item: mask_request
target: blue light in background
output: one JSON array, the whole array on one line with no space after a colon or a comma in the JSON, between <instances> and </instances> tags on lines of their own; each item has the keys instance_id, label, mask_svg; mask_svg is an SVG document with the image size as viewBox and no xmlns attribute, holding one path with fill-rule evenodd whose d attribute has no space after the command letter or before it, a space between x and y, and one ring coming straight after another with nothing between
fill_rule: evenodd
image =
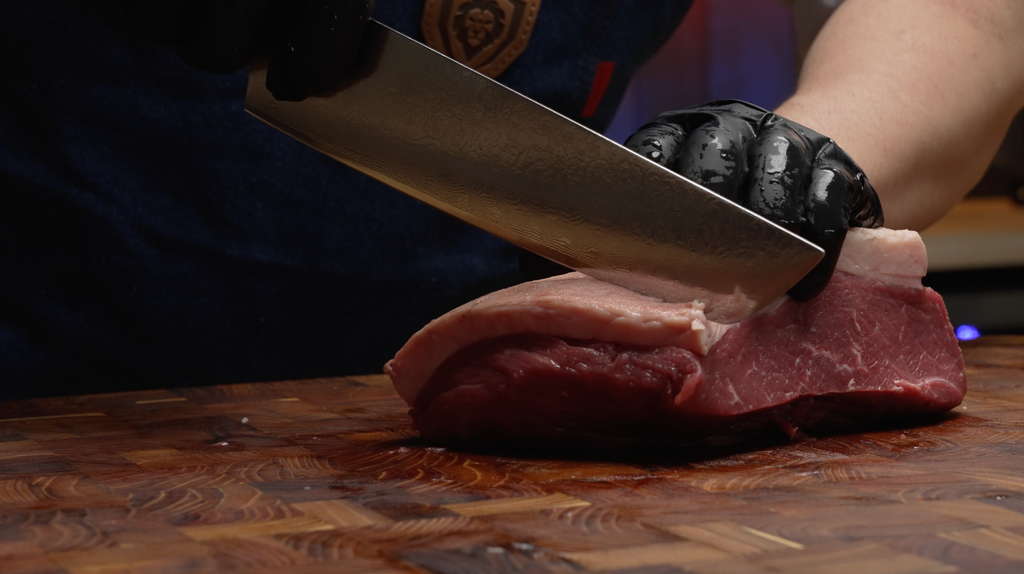
<instances>
[{"instance_id":1,"label":"blue light in background","mask_svg":"<svg viewBox=\"0 0 1024 574\"><path fill-rule=\"evenodd\" d=\"M956 328L955 332L957 339L964 341L976 339L980 336L980 333L976 327L972 325L968 325L964 324Z\"/></svg>"}]
</instances>

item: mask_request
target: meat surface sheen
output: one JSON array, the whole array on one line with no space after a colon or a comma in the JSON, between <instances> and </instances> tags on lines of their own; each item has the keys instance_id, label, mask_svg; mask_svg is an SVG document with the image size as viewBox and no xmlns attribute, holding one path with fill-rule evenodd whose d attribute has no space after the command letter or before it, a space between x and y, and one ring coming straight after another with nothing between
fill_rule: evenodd
<instances>
[{"instance_id":1,"label":"meat surface sheen","mask_svg":"<svg viewBox=\"0 0 1024 574\"><path fill-rule=\"evenodd\" d=\"M410 408L414 424L426 440L453 445L552 445L595 448L678 441L715 434L752 432L768 424L788 433L875 419L896 419L943 412L960 403L966 388L962 358L940 296L919 284L927 265L923 245L916 233L885 230L854 230L850 234L834 278L820 296L804 304L786 299L772 310L728 328L705 320L700 306L664 303L576 273L525 284L485 296L437 319L414 336L385 368Z\"/></svg>"},{"instance_id":2,"label":"meat surface sheen","mask_svg":"<svg viewBox=\"0 0 1024 574\"><path fill-rule=\"evenodd\" d=\"M411 404L437 368L459 350L481 341L517 334L548 335L571 339L616 342L633 346L656 347L673 346L705 355L710 344L725 330L724 326L707 322L700 305L671 303L640 295L618 286L595 280L578 272L526 283L492 293L468 303L436 319L414 335L385 367L401 397Z\"/></svg>"},{"instance_id":3,"label":"meat surface sheen","mask_svg":"<svg viewBox=\"0 0 1024 574\"><path fill-rule=\"evenodd\" d=\"M956 339L949 324L941 297L930 289L884 283L838 271L825 291L807 304L789 300L770 314L755 316L733 327L709 352L702 362L707 375L697 393L683 405L683 411L723 417L747 413L753 404L762 409L782 405L804 397L858 393L870 393L873 412L903 411L942 412L960 403L965 391L964 367ZM791 421L796 427L808 421Z\"/></svg>"}]
</instances>

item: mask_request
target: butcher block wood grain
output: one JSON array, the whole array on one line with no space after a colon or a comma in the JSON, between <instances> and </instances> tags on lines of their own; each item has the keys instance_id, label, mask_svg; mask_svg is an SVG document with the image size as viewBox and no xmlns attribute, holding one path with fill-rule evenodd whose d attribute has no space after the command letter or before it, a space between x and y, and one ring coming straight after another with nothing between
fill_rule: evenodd
<instances>
[{"instance_id":1,"label":"butcher block wood grain","mask_svg":"<svg viewBox=\"0 0 1024 574\"><path fill-rule=\"evenodd\" d=\"M388 380L377 376L167 390L0 403L0 572L7 574L207 572L285 573L326 572L382 573L631 572L646 574L691 573L1024 573L1024 337L1002 337L964 344L971 390L961 408L937 421L794 441L762 436L754 442L655 452L568 456L556 453L466 453L420 444Z\"/></svg>"}]
</instances>

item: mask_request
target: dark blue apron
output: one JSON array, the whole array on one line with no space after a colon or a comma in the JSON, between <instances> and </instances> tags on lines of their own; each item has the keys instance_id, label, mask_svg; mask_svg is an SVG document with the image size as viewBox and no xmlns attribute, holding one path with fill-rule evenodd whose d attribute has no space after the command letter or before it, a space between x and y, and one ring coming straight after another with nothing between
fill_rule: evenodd
<instances>
[{"instance_id":1,"label":"dark blue apron","mask_svg":"<svg viewBox=\"0 0 1024 574\"><path fill-rule=\"evenodd\" d=\"M0 398L342 375L377 372L413 332L434 317L474 297L521 280L513 247L368 179L292 141L243 113L245 75L213 76L183 66L172 51L140 42L121 21L92 2L40 0L7 3L0 21L0 48L6 56L0 83ZM634 2L543 0L529 47L497 80L599 130L607 125L632 73L674 30L690 2L666 0ZM409 0L378 0L374 17L418 39L422 5ZM592 95L595 75L601 64L613 74L595 108ZM589 117L580 117L590 99Z\"/></svg>"}]
</instances>

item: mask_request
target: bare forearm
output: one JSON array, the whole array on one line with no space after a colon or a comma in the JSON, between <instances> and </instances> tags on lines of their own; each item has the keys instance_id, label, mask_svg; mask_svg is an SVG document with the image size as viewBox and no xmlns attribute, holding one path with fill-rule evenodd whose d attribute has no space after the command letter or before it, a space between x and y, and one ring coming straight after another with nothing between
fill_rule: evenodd
<instances>
[{"instance_id":1,"label":"bare forearm","mask_svg":"<svg viewBox=\"0 0 1024 574\"><path fill-rule=\"evenodd\" d=\"M824 27L807 56L795 95L777 110L782 115L830 136L861 165L881 197L888 228L923 229L941 217L978 181L996 151L1014 114L1024 105L1024 3L1017 0L846 0Z\"/></svg>"}]
</instances>

